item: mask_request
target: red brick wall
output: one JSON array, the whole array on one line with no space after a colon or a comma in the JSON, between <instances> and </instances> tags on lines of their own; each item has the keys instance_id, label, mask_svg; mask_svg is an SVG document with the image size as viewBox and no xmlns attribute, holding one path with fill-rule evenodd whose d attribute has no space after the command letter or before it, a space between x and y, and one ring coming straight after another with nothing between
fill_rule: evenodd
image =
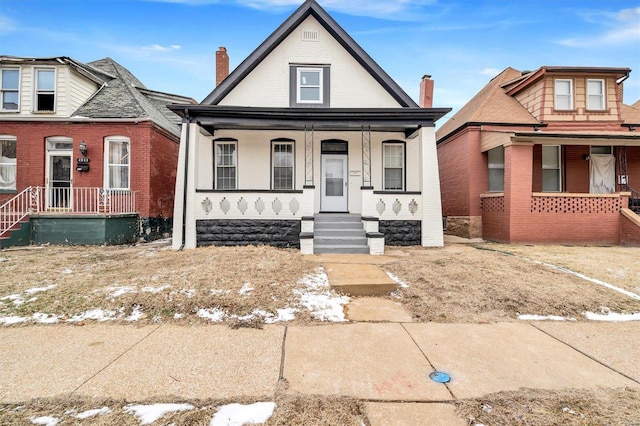
<instances>
[{"instance_id":1,"label":"red brick wall","mask_svg":"<svg viewBox=\"0 0 640 426\"><path fill-rule=\"evenodd\" d=\"M487 183L486 156L478 155L480 151L480 132L478 128L471 127L464 130L448 141L437 146L443 212L443 216L481 216L479 194L486 191Z\"/></svg>"},{"instance_id":2,"label":"red brick wall","mask_svg":"<svg viewBox=\"0 0 640 426\"><path fill-rule=\"evenodd\" d=\"M482 199L482 205L483 209L482 214L482 238L486 240L500 242L509 242L509 230L508 228L509 220L508 216L505 212L504 197L490 197Z\"/></svg>"},{"instance_id":3,"label":"red brick wall","mask_svg":"<svg viewBox=\"0 0 640 426\"><path fill-rule=\"evenodd\" d=\"M590 148L587 146L567 146L563 148L565 152L564 167L565 192L578 193L589 193L590 189L589 178L589 161L584 159L590 152Z\"/></svg>"},{"instance_id":4,"label":"red brick wall","mask_svg":"<svg viewBox=\"0 0 640 426\"><path fill-rule=\"evenodd\" d=\"M640 246L640 226L628 218L621 214L620 215L620 244L627 246Z\"/></svg>"},{"instance_id":5,"label":"red brick wall","mask_svg":"<svg viewBox=\"0 0 640 426\"><path fill-rule=\"evenodd\" d=\"M630 187L640 191L640 147L626 147L627 159L627 164L629 179L629 183L628 181Z\"/></svg>"},{"instance_id":6,"label":"red brick wall","mask_svg":"<svg viewBox=\"0 0 640 426\"><path fill-rule=\"evenodd\" d=\"M164 131L160 131L149 122L135 123L125 123L13 122L0 122L0 133L17 136L17 193L29 186L45 186L46 138L54 136L69 137L73 139L73 166L72 177L74 187L104 187L104 139L108 136L124 136L130 138L131 144L131 189L137 192L136 199L137 208L142 217L171 217L173 212L172 196L174 188L178 154L177 137L174 142ZM91 159L89 172L79 172L75 170L75 161L80 155L78 147L82 140L86 141L88 152L87 157ZM11 198L16 194L0 194L0 204Z\"/></svg>"}]
</instances>

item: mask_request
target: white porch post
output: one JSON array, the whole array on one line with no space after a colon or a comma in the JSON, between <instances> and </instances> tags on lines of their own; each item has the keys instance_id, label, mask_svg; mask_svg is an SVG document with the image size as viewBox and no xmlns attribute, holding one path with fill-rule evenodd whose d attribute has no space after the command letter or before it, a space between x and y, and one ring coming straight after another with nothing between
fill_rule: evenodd
<instances>
[{"instance_id":1,"label":"white porch post","mask_svg":"<svg viewBox=\"0 0 640 426\"><path fill-rule=\"evenodd\" d=\"M176 185L174 199L174 208L172 242L172 249L181 249L184 239L184 248L196 248L196 227L194 207L197 157L197 145L198 125L186 122L182 126L181 141L179 149L179 158L176 179ZM185 209L185 189L186 191L186 212ZM183 222L185 225L185 231L183 236ZM185 184L185 167L187 171Z\"/></svg>"},{"instance_id":2,"label":"white porch post","mask_svg":"<svg viewBox=\"0 0 640 426\"><path fill-rule=\"evenodd\" d=\"M435 127L422 127L419 131L418 137L420 145L421 165L422 218L421 233L421 245L425 247L442 247L444 243L442 221L442 212L440 186L435 134Z\"/></svg>"}]
</instances>

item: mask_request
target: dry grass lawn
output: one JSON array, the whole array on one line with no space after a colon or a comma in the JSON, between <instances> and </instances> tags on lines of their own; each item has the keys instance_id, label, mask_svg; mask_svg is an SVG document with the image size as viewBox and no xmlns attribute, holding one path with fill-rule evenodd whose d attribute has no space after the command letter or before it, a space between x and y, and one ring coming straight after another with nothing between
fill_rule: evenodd
<instances>
[{"instance_id":1,"label":"dry grass lawn","mask_svg":"<svg viewBox=\"0 0 640 426\"><path fill-rule=\"evenodd\" d=\"M205 248L180 252L168 250L166 244L146 244L125 247L62 247L50 246L0 251L0 318L14 316L28 317L36 313L54 314L64 320L94 309L119 312L121 320L139 310L144 314L137 322L174 322L186 324L207 321L196 315L200 309L221 309L236 319L227 320L230 326L261 326L263 320L254 318L245 322L241 318L259 309L275 314L281 308L298 308L295 324L318 323L300 304L301 279L323 264L312 261L295 250L279 250L267 247ZM416 321L473 322L517 321L518 314L555 315L585 321L584 311L598 312L605 308L618 313L640 313L640 300L526 259L551 263L607 282L639 294L640 264L637 260L640 249L613 247L516 246L483 243L473 245L452 244L441 249L405 248L390 250L392 261L380 266L409 285L390 297L404 305ZM458 414L470 424L503 425L640 425L640 391L636 389L615 389L546 391L523 389L516 392L500 393L472 400L455 401ZM53 416L62 419L64 424L136 425L140 422L122 409L132 401L71 398L31 400L18 404L0 404L0 425L25 425L34 417ZM266 425L369 425L362 401L347 398L289 394L279 391L273 396L278 408ZM228 403L253 403L257 400L233 400L184 401L175 396L137 403L191 403L196 409L165 416L158 424L193 425L207 424L220 406ZM81 421L73 417L76 413L104 406L111 408L109 413Z\"/></svg>"}]
</instances>

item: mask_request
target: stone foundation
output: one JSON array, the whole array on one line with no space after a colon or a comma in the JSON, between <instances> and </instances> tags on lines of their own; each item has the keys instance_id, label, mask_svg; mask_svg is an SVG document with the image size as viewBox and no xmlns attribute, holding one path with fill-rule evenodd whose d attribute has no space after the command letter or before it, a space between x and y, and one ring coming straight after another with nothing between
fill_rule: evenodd
<instances>
[{"instance_id":1,"label":"stone foundation","mask_svg":"<svg viewBox=\"0 0 640 426\"><path fill-rule=\"evenodd\" d=\"M394 246L398 246L421 245L421 221L404 221L400 220L396 221L392 221L380 220L378 226L380 233L384 234L385 245Z\"/></svg>"},{"instance_id":2,"label":"stone foundation","mask_svg":"<svg viewBox=\"0 0 640 426\"><path fill-rule=\"evenodd\" d=\"M148 218L141 218L140 227L140 237L145 241L151 241L166 237L171 235L173 226L173 218L153 217Z\"/></svg>"},{"instance_id":3,"label":"stone foundation","mask_svg":"<svg viewBox=\"0 0 640 426\"><path fill-rule=\"evenodd\" d=\"M446 234L470 239L475 238L482 238L482 216L448 216L447 219Z\"/></svg>"},{"instance_id":4,"label":"stone foundation","mask_svg":"<svg viewBox=\"0 0 640 426\"><path fill-rule=\"evenodd\" d=\"M211 219L209 220L198 220L196 224L196 230L197 246L208 246L212 245L219 246L266 245L283 248L300 248L301 221L297 220L237 220Z\"/></svg>"}]
</instances>

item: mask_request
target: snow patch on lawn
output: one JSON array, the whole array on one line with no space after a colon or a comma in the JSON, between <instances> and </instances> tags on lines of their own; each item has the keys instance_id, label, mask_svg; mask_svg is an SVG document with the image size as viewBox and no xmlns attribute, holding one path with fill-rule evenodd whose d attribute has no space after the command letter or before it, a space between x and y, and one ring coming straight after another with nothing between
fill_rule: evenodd
<instances>
[{"instance_id":1,"label":"snow patch on lawn","mask_svg":"<svg viewBox=\"0 0 640 426\"><path fill-rule=\"evenodd\" d=\"M226 312L220 309L215 308L213 309L199 309L196 314L199 317L206 319L208 319L213 322L221 322L226 316Z\"/></svg>"},{"instance_id":2,"label":"snow patch on lawn","mask_svg":"<svg viewBox=\"0 0 640 426\"><path fill-rule=\"evenodd\" d=\"M542 321L546 320L555 321L576 321L576 319L571 317L566 317L551 315L544 316L540 315L519 314L517 318L521 320L536 321Z\"/></svg>"},{"instance_id":3,"label":"snow patch on lawn","mask_svg":"<svg viewBox=\"0 0 640 426\"><path fill-rule=\"evenodd\" d=\"M101 322L113 320L117 319L117 312L112 310L104 310L97 308L99 309L94 309L75 315L67 320L67 322L80 322L86 320L95 320Z\"/></svg>"},{"instance_id":4,"label":"snow patch on lawn","mask_svg":"<svg viewBox=\"0 0 640 426\"><path fill-rule=\"evenodd\" d=\"M250 284L249 282L246 282L238 292L239 295L249 295L254 289Z\"/></svg>"},{"instance_id":5,"label":"snow patch on lawn","mask_svg":"<svg viewBox=\"0 0 640 426\"><path fill-rule=\"evenodd\" d=\"M210 422L210 426L240 426L248 424L259 424L264 423L271 417L276 406L275 402L260 402L249 405L230 404L220 407Z\"/></svg>"},{"instance_id":6,"label":"snow patch on lawn","mask_svg":"<svg viewBox=\"0 0 640 426\"><path fill-rule=\"evenodd\" d=\"M135 305L133 309L131 314L126 318L125 317L125 321L131 322L140 320L144 315L139 305Z\"/></svg>"},{"instance_id":7,"label":"snow patch on lawn","mask_svg":"<svg viewBox=\"0 0 640 426\"><path fill-rule=\"evenodd\" d=\"M44 324L54 324L59 322L59 318L56 315L36 312L32 316L32 321L37 323Z\"/></svg>"},{"instance_id":8,"label":"snow patch on lawn","mask_svg":"<svg viewBox=\"0 0 640 426\"><path fill-rule=\"evenodd\" d=\"M146 425L151 424L162 417L166 414L174 412L185 411L191 410L195 408L192 404L174 404L166 403L164 404L140 405L129 405L124 407L123 410L127 413L137 416L141 425Z\"/></svg>"},{"instance_id":9,"label":"snow patch on lawn","mask_svg":"<svg viewBox=\"0 0 640 426\"><path fill-rule=\"evenodd\" d=\"M394 281L402 288L408 288L409 286L408 284L392 273L388 271L386 271L387 276Z\"/></svg>"},{"instance_id":10,"label":"snow patch on lawn","mask_svg":"<svg viewBox=\"0 0 640 426\"><path fill-rule=\"evenodd\" d=\"M158 287L148 286L142 287L141 290L143 292L155 294L159 293L166 289L172 287L169 285L165 285L163 286Z\"/></svg>"},{"instance_id":11,"label":"snow patch on lawn","mask_svg":"<svg viewBox=\"0 0 640 426\"><path fill-rule=\"evenodd\" d=\"M621 322L632 321L640 321L640 312L634 313L627 313L629 314L612 312L608 307L600 307L600 313L584 312L583 314L588 320L597 321Z\"/></svg>"},{"instance_id":12,"label":"snow patch on lawn","mask_svg":"<svg viewBox=\"0 0 640 426\"><path fill-rule=\"evenodd\" d=\"M299 310L296 308L286 308L282 309L276 309L277 315L269 313L263 317L265 317L265 323L272 324L278 322L284 322L291 321L295 319L295 314Z\"/></svg>"},{"instance_id":13,"label":"snow patch on lawn","mask_svg":"<svg viewBox=\"0 0 640 426\"><path fill-rule=\"evenodd\" d=\"M12 325L21 323L27 321L28 319L23 317L17 316L10 316L8 317L0 317L0 323L4 324L5 325Z\"/></svg>"},{"instance_id":14,"label":"snow patch on lawn","mask_svg":"<svg viewBox=\"0 0 640 426\"><path fill-rule=\"evenodd\" d=\"M34 418L30 418L31 424L50 426L55 426L59 424L60 420L60 419L50 416L44 416L40 417Z\"/></svg>"},{"instance_id":15,"label":"snow patch on lawn","mask_svg":"<svg viewBox=\"0 0 640 426\"><path fill-rule=\"evenodd\" d=\"M31 302L37 300L37 298L32 298L26 301L26 296L32 295L36 293L45 292L54 288L58 285L53 284L45 287L37 287L25 290L23 293L13 294L1 297L0 301L8 300L12 302L14 306L19 306L25 303Z\"/></svg>"},{"instance_id":16,"label":"snow patch on lawn","mask_svg":"<svg viewBox=\"0 0 640 426\"><path fill-rule=\"evenodd\" d=\"M322 321L339 322L347 321L344 315L344 305L348 304L350 298L346 296L342 296L338 295L330 289L327 276L322 267L318 267L315 274L310 274L302 278L298 283L305 286L306 290L294 290L294 292L300 296L300 303L311 312L311 316Z\"/></svg>"},{"instance_id":17,"label":"snow patch on lawn","mask_svg":"<svg viewBox=\"0 0 640 426\"><path fill-rule=\"evenodd\" d=\"M107 414L111 412L110 408L105 406L99 409L86 410L86 411L77 414L73 417L80 419L84 419L101 415Z\"/></svg>"},{"instance_id":18,"label":"snow patch on lawn","mask_svg":"<svg viewBox=\"0 0 640 426\"><path fill-rule=\"evenodd\" d=\"M114 287L109 287L105 290L111 291L110 297L113 298L118 297L125 294L132 293L136 293L137 291L135 287L131 286L112 286Z\"/></svg>"},{"instance_id":19,"label":"snow patch on lawn","mask_svg":"<svg viewBox=\"0 0 640 426\"><path fill-rule=\"evenodd\" d=\"M58 286L55 284L51 284L51 285L44 287L39 287L28 289L23 292L28 295L29 295L41 292L45 292L52 289L56 288Z\"/></svg>"}]
</instances>

